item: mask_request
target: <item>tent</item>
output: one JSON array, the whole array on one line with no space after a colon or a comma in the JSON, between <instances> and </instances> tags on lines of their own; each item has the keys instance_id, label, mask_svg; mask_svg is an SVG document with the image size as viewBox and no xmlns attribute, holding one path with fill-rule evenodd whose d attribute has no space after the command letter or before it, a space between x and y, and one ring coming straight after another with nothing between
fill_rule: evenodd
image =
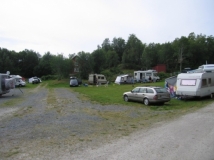
<instances>
[{"instance_id":1,"label":"tent","mask_svg":"<svg viewBox=\"0 0 214 160\"><path fill-rule=\"evenodd\" d=\"M129 84L134 83L134 77L128 74L123 74L125 75L120 75L116 77L115 83L118 84Z\"/></svg>"},{"instance_id":2,"label":"tent","mask_svg":"<svg viewBox=\"0 0 214 160\"><path fill-rule=\"evenodd\" d=\"M166 82L170 85L175 86L177 81L177 76L173 76L173 77L166 78L165 81Z\"/></svg>"},{"instance_id":3,"label":"tent","mask_svg":"<svg viewBox=\"0 0 214 160\"><path fill-rule=\"evenodd\" d=\"M177 76L173 76L173 77L166 78L165 81L165 89L166 87L169 92L171 96L171 97L175 97L176 95L176 87L177 89L176 85L177 81Z\"/></svg>"}]
</instances>

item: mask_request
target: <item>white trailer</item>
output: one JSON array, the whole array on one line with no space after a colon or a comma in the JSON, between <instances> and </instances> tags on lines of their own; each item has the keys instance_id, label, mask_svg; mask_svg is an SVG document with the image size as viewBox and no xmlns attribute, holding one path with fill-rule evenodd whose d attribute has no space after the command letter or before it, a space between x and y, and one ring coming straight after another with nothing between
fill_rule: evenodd
<instances>
[{"instance_id":1,"label":"white trailer","mask_svg":"<svg viewBox=\"0 0 214 160\"><path fill-rule=\"evenodd\" d=\"M160 79L161 78L157 75L157 71L155 70L147 70L145 71L134 71L134 77L137 82L147 82L149 81L149 77L151 77L151 80L155 82L155 81L159 81Z\"/></svg>"},{"instance_id":2,"label":"white trailer","mask_svg":"<svg viewBox=\"0 0 214 160\"><path fill-rule=\"evenodd\" d=\"M107 82L106 77L102 74L89 74L88 83L91 84L106 84Z\"/></svg>"},{"instance_id":3,"label":"white trailer","mask_svg":"<svg viewBox=\"0 0 214 160\"><path fill-rule=\"evenodd\" d=\"M177 96L182 98L195 97L200 97L211 96L211 99L214 95L214 73L212 72L204 72L202 73L184 73L178 74L177 79L176 85L177 89L176 90L176 94Z\"/></svg>"}]
</instances>

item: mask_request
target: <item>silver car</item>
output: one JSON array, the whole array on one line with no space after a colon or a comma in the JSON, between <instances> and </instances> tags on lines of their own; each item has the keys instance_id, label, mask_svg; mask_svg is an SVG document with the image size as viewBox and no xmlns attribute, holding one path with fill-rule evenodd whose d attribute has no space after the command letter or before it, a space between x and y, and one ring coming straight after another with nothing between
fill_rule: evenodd
<instances>
[{"instance_id":1,"label":"silver car","mask_svg":"<svg viewBox=\"0 0 214 160\"><path fill-rule=\"evenodd\" d=\"M79 86L78 81L76 77L70 77L70 87L71 87L74 86L72 87Z\"/></svg>"},{"instance_id":2,"label":"silver car","mask_svg":"<svg viewBox=\"0 0 214 160\"><path fill-rule=\"evenodd\" d=\"M163 104L170 101L170 95L166 88L158 87L137 87L135 88L129 92L127 92L123 93L124 102L125 101L137 101L142 102L146 105L149 105L151 103L156 103Z\"/></svg>"}]
</instances>

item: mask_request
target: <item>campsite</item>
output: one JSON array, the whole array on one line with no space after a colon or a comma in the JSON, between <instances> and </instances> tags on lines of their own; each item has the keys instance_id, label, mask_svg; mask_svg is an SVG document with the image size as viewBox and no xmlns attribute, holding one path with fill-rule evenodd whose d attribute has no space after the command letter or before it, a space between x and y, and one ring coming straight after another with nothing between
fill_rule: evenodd
<instances>
[{"instance_id":1,"label":"campsite","mask_svg":"<svg viewBox=\"0 0 214 160\"><path fill-rule=\"evenodd\" d=\"M44 81L37 85L29 84L22 88L23 93L16 88L13 97L10 92L0 97L0 122L1 120L0 141L1 145L0 150L0 159L18 159L19 156L23 159L34 159L39 157L44 159L46 156L55 158L64 155L67 149L72 153L78 150L82 150L88 146L98 146L102 144L121 137L127 136L136 131L148 128L159 123L164 123L164 122L199 109L213 102L212 99L185 101L174 99L162 106L157 105L145 106L141 103L130 102L128 104L122 100L122 92L133 89L132 84L120 85L111 82L106 88L103 84L96 88L96 85L82 86L71 88L68 86L69 80L66 79L62 80L52 80ZM165 82L150 83L149 85L163 86ZM149 84L137 83L133 85L147 85Z\"/></svg>"}]
</instances>

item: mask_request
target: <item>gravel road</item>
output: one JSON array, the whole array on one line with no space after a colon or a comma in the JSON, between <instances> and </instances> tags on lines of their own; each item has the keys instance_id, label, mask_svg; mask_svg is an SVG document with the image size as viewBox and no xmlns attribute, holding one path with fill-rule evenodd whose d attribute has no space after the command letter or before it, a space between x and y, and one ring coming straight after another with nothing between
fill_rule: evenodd
<instances>
[{"instance_id":1,"label":"gravel road","mask_svg":"<svg viewBox=\"0 0 214 160\"><path fill-rule=\"evenodd\" d=\"M214 106L211 105L198 111L187 115L173 121L156 126L147 130L141 130L125 138L122 138L109 144L106 144L98 148L94 149L89 149L85 151L71 156L72 157L66 156L62 158L67 159L75 159L102 160L166 160L214 160Z\"/></svg>"},{"instance_id":2,"label":"gravel road","mask_svg":"<svg viewBox=\"0 0 214 160\"><path fill-rule=\"evenodd\" d=\"M112 105L103 105L92 103L88 101L80 99L78 94L73 92L70 88L47 89L45 86L40 84L34 89L22 89L23 93L17 89L12 92L2 96L0 100L0 159L21 160L42 159L61 160L88 159L92 160L133 159L139 160L168 159L193 159L214 160L214 109L213 105L208 106L193 113L188 114L175 119L165 121L164 117L169 114L167 110L158 112L159 116L155 113L143 107L124 106ZM154 117L151 120L147 117Z\"/></svg>"}]
</instances>

